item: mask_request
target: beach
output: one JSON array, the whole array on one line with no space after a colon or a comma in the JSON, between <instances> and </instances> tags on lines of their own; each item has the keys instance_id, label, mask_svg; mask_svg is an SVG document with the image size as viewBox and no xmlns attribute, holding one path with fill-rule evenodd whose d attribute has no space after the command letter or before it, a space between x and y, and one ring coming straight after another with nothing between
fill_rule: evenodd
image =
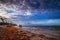
<instances>
[{"instance_id":1,"label":"beach","mask_svg":"<svg viewBox=\"0 0 60 40\"><path fill-rule=\"evenodd\" d=\"M0 40L58 40L56 38L50 37L49 37L43 34L47 34L44 32L45 33L41 32L43 33L39 32L40 33L42 34L38 34L38 31L36 33L36 29L33 33L33 29L31 32L30 28L27 29L23 28L19 28L13 26L9 27L0 27ZM35 28L34 27L34 29L35 29ZM29 30L30 30L30 31L29 32ZM34 34L34 32L35 32L35 33Z\"/></svg>"}]
</instances>

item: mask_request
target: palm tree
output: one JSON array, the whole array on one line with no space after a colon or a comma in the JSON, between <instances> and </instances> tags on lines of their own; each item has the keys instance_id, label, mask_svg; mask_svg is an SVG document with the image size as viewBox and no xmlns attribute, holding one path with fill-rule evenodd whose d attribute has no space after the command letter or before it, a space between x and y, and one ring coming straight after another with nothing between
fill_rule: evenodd
<instances>
[{"instance_id":1,"label":"palm tree","mask_svg":"<svg viewBox=\"0 0 60 40\"><path fill-rule=\"evenodd\" d=\"M4 21L3 17L0 16L0 20L1 20L3 24L4 22Z\"/></svg>"},{"instance_id":2,"label":"palm tree","mask_svg":"<svg viewBox=\"0 0 60 40\"><path fill-rule=\"evenodd\" d=\"M1 25L12 25L16 26L17 25L13 23L9 20L7 20L9 19L1 16L0 17L0 21L1 19L0 24ZM1 23L1 21L2 21L2 22Z\"/></svg>"},{"instance_id":3,"label":"palm tree","mask_svg":"<svg viewBox=\"0 0 60 40\"><path fill-rule=\"evenodd\" d=\"M7 18L0 16L0 21L1 19L0 25L1 25L4 24L2 25L9 24L7 20L6 21Z\"/></svg>"}]
</instances>

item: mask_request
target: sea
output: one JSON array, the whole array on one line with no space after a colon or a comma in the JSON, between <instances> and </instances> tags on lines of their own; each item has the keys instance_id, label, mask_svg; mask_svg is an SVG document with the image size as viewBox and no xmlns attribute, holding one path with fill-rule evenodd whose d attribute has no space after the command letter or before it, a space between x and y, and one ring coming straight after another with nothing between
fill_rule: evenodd
<instances>
[{"instance_id":1,"label":"sea","mask_svg":"<svg viewBox=\"0 0 60 40\"><path fill-rule=\"evenodd\" d=\"M25 31L29 31L29 32L41 35L46 35L44 36L55 38L59 40L60 40L60 26L25 26L27 27L23 27L21 28Z\"/></svg>"}]
</instances>

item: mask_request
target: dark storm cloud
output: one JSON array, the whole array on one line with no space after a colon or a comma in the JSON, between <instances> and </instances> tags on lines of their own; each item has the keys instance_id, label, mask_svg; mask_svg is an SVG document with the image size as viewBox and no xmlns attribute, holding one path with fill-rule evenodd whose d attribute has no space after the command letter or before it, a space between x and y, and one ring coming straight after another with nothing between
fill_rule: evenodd
<instances>
[{"instance_id":1,"label":"dark storm cloud","mask_svg":"<svg viewBox=\"0 0 60 40\"><path fill-rule=\"evenodd\" d=\"M5 3L9 3L10 1L11 4L15 4L20 6L23 5L23 1L24 1L24 7L28 7L27 6L34 9L40 9L38 8L45 9L60 9L60 0L4 0L0 0L0 2Z\"/></svg>"},{"instance_id":2,"label":"dark storm cloud","mask_svg":"<svg viewBox=\"0 0 60 40\"><path fill-rule=\"evenodd\" d=\"M40 1L38 0L26 0L26 1L30 7L39 8L40 6Z\"/></svg>"},{"instance_id":3,"label":"dark storm cloud","mask_svg":"<svg viewBox=\"0 0 60 40\"><path fill-rule=\"evenodd\" d=\"M2 3L8 3L9 2L15 4L20 2L20 0L0 0Z\"/></svg>"},{"instance_id":4,"label":"dark storm cloud","mask_svg":"<svg viewBox=\"0 0 60 40\"><path fill-rule=\"evenodd\" d=\"M43 4L44 2L44 8L51 9L60 9L60 0L44 0Z\"/></svg>"}]
</instances>

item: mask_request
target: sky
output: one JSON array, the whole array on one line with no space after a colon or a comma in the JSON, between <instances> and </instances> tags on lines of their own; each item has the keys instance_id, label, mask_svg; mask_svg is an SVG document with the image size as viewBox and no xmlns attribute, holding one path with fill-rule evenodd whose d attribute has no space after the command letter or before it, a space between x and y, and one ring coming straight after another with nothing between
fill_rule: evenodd
<instances>
[{"instance_id":1,"label":"sky","mask_svg":"<svg viewBox=\"0 0 60 40\"><path fill-rule=\"evenodd\" d=\"M10 18L14 23L21 24L33 24L46 25L60 25L60 0L0 0L0 16L7 17L5 18Z\"/></svg>"}]
</instances>

